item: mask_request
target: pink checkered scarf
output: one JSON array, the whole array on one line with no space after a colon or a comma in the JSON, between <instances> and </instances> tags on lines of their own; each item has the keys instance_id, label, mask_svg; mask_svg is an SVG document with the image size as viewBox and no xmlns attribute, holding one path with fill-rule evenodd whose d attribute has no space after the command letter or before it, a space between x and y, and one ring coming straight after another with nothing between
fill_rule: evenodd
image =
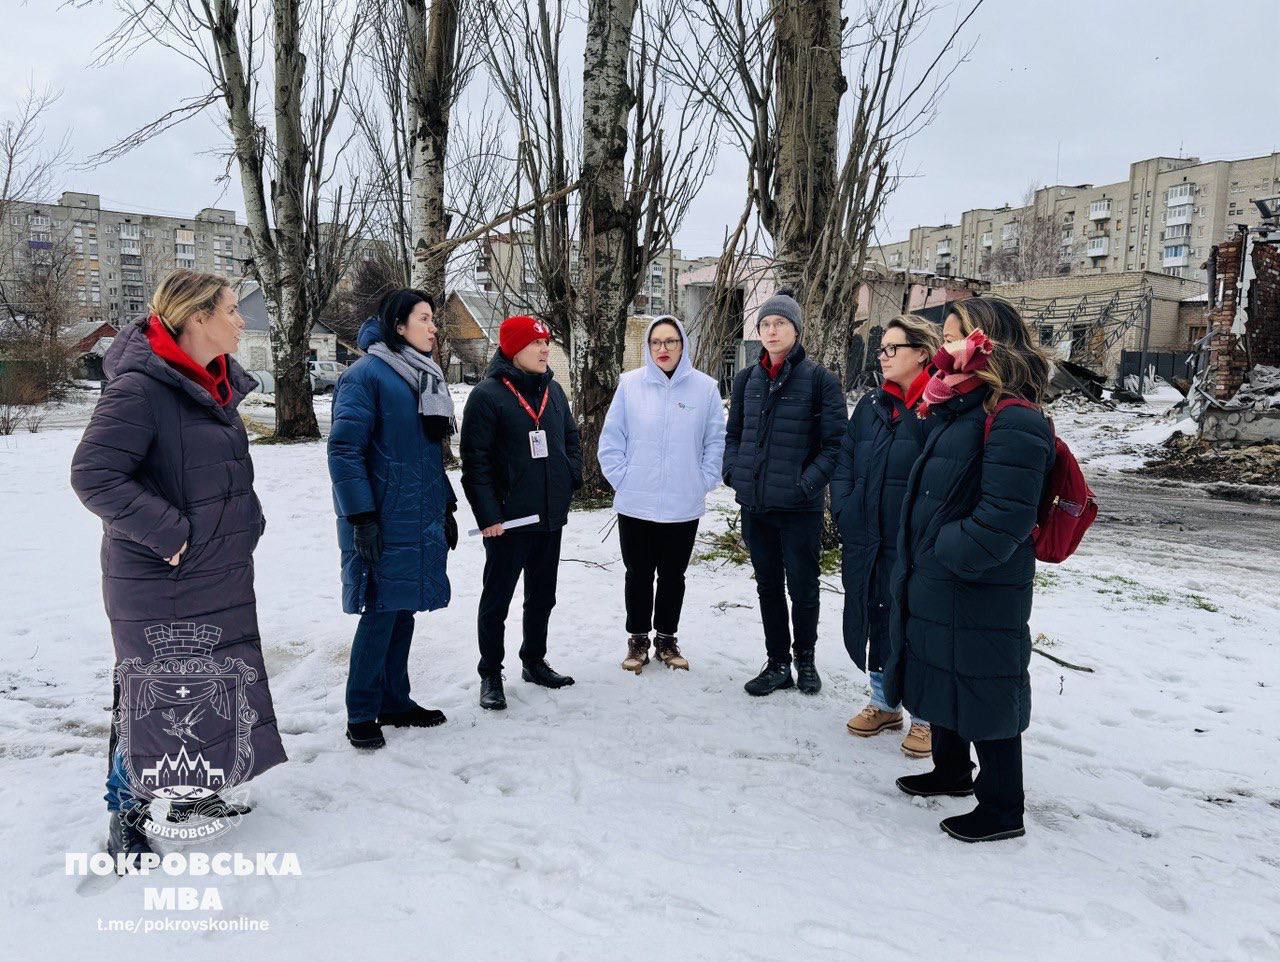
<instances>
[{"instance_id":1,"label":"pink checkered scarf","mask_svg":"<svg viewBox=\"0 0 1280 962\"><path fill-rule=\"evenodd\" d=\"M975 329L965 340L958 352L954 354L945 348L940 349L933 359L934 374L925 386L922 401L917 411L918 417L927 417L932 406L973 390L982 383L975 373L986 368L994 346L990 339L980 330Z\"/></svg>"}]
</instances>

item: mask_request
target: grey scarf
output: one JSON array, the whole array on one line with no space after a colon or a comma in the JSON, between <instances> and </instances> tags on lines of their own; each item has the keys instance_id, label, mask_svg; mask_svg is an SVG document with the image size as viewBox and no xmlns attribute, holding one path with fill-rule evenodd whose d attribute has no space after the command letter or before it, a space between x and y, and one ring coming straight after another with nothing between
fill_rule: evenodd
<instances>
[{"instance_id":1,"label":"grey scarf","mask_svg":"<svg viewBox=\"0 0 1280 962\"><path fill-rule=\"evenodd\" d=\"M443 371L431 356L422 353L407 345L399 351L392 351L385 343L380 341L370 346L367 353L386 362L411 386L419 400L419 414L425 417L442 417L447 419L452 433L457 430L454 406Z\"/></svg>"}]
</instances>

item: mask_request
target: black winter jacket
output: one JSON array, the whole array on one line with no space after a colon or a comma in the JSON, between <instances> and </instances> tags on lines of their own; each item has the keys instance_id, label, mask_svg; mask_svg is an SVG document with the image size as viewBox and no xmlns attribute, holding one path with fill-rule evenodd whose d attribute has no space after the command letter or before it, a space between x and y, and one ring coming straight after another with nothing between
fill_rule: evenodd
<instances>
[{"instance_id":1,"label":"black winter jacket","mask_svg":"<svg viewBox=\"0 0 1280 962\"><path fill-rule=\"evenodd\" d=\"M881 670L888 653L889 587L897 556L897 542L904 492L910 471L922 449L928 428L900 399L879 388L860 399L847 425L831 486L831 508L842 542L842 580L845 593L843 625L845 645L860 669Z\"/></svg>"},{"instance_id":2,"label":"black winter jacket","mask_svg":"<svg viewBox=\"0 0 1280 962\"><path fill-rule=\"evenodd\" d=\"M525 530L556 530L566 525L572 493L582 485L582 462L579 432L566 396L550 370L538 376L521 371L498 350L494 355L484 380L472 390L465 407L460 439L463 489L480 528L534 514L542 520ZM547 405L540 426L547 433L548 457L534 460L530 455L529 433L536 428L533 421L504 382L503 377L514 385L534 412L538 411L545 389L549 390Z\"/></svg>"},{"instance_id":3,"label":"black winter jacket","mask_svg":"<svg viewBox=\"0 0 1280 962\"><path fill-rule=\"evenodd\" d=\"M933 407L925 423L936 420L907 481L893 585L889 656L885 668L885 697L892 704L900 700L908 711L973 741L1011 738L1028 728L1030 713L1030 617L1036 561L1031 536L1054 448L1052 428L1041 412L1017 406L1001 411L984 446L986 386Z\"/></svg>"},{"instance_id":4,"label":"black winter jacket","mask_svg":"<svg viewBox=\"0 0 1280 962\"><path fill-rule=\"evenodd\" d=\"M824 511L824 490L831 479L848 415L844 394L837 377L806 357L803 347L797 343L788 355L778 376L772 380L758 362L738 372L734 380L727 426L722 475L725 483L734 488L739 505L751 511Z\"/></svg>"}]
</instances>

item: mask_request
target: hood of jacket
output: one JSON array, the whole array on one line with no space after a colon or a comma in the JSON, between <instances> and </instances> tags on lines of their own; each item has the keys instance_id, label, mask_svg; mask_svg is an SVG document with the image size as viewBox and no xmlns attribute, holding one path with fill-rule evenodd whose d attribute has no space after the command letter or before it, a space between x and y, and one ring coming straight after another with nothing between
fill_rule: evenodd
<instances>
[{"instance_id":1,"label":"hood of jacket","mask_svg":"<svg viewBox=\"0 0 1280 962\"><path fill-rule=\"evenodd\" d=\"M149 317L142 317L126 326L116 337L103 358L103 369L108 382L129 372L139 372L188 395L198 402L218 410L222 410L207 390L177 371L155 353L146 335ZM233 357L227 355L227 376L232 388L232 397L226 408L235 409L243 397L257 386Z\"/></svg>"},{"instance_id":2,"label":"hood of jacket","mask_svg":"<svg viewBox=\"0 0 1280 962\"><path fill-rule=\"evenodd\" d=\"M662 315L654 319L647 328L642 349L646 374L663 382L669 381L673 384L692 373L694 369L690 354L687 334L681 321L673 315ZM654 328L660 324L672 324L678 329L682 343L682 353L676 368L669 379L654 359L648 345Z\"/></svg>"},{"instance_id":3,"label":"hood of jacket","mask_svg":"<svg viewBox=\"0 0 1280 962\"><path fill-rule=\"evenodd\" d=\"M520 370L500 349L495 350L485 376L499 380L506 378L523 394L531 398L536 395L540 396L543 390L554 377L554 372L549 368L543 374L534 374Z\"/></svg>"},{"instance_id":4,"label":"hood of jacket","mask_svg":"<svg viewBox=\"0 0 1280 962\"><path fill-rule=\"evenodd\" d=\"M372 345L384 341L384 336L380 319L376 316L372 316L363 322L358 332L357 341L357 348L366 353Z\"/></svg>"}]
</instances>

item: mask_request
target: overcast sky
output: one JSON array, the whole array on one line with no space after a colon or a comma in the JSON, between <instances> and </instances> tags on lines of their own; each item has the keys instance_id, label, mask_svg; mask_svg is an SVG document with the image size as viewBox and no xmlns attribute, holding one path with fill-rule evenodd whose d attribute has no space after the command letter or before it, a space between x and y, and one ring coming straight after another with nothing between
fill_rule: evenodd
<instances>
[{"instance_id":1,"label":"overcast sky","mask_svg":"<svg viewBox=\"0 0 1280 962\"><path fill-rule=\"evenodd\" d=\"M881 239L900 240L914 224L953 222L965 208L1018 203L1031 183L1110 183L1127 178L1129 162L1156 155L1191 155L1206 160L1262 155L1280 149L1280 0L987 0L965 35L974 51L955 71L936 118L904 150L904 171L910 175L890 201ZM74 10L58 0L0 0L0 114L28 84L51 85L63 94L48 123L51 133L69 135L72 157L81 160L200 89L199 78L172 54L160 49L140 52L125 64L92 69L95 49L117 20L109 4ZM238 182L219 185L220 163L209 152L223 141L213 118L197 118L107 167L66 172L64 187L101 194L103 206L184 215L210 205L242 210ZM687 255L715 254L727 221L737 218L742 196L742 166L727 148L677 238ZM942 0L932 28L941 32L954 18L955 6Z\"/></svg>"}]
</instances>

